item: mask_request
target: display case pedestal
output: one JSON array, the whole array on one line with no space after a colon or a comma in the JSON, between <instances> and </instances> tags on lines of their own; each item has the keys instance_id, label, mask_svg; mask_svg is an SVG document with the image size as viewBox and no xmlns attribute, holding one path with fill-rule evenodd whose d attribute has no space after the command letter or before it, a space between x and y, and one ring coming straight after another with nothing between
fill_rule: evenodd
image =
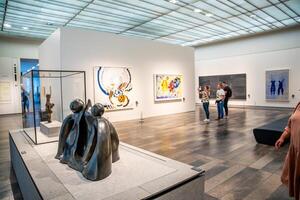
<instances>
[{"instance_id":1,"label":"display case pedestal","mask_svg":"<svg viewBox=\"0 0 300 200\"><path fill-rule=\"evenodd\" d=\"M112 164L112 172L110 176L100 181L90 181L84 178L82 174L61 163L54 158L57 148L57 142L35 145L28 140L26 134L21 131L10 131L10 147L11 161L24 199L62 199L66 200L70 199L78 199L121 200L155 199L164 200L172 199L177 200L199 200L204 198L204 171L200 169L194 170L192 166L152 153L124 143L120 143L119 149L120 153L120 160Z\"/></svg>"},{"instance_id":2,"label":"display case pedestal","mask_svg":"<svg viewBox=\"0 0 300 200\"><path fill-rule=\"evenodd\" d=\"M50 123L46 121L40 122L40 131L45 134L47 135L58 134L60 130L60 128L62 124L61 122L55 120L51 122Z\"/></svg>"}]
</instances>

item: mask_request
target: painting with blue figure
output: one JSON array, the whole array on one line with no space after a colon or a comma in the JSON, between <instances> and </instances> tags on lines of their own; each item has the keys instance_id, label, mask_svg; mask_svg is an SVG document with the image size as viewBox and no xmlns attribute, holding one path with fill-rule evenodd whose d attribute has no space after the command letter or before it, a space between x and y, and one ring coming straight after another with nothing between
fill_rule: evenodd
<instances>
[{"instance_id":1,"label":"painting with blue figure","mask_svg":"<svg viewBox=\"0 0 300 200\"><path fill-rule=\"evenodd\" d=\"M289 69L283 69L281 70L272 70L266 71L266 100L279 101L289 101Z\"/></svg>"}]
</instances>

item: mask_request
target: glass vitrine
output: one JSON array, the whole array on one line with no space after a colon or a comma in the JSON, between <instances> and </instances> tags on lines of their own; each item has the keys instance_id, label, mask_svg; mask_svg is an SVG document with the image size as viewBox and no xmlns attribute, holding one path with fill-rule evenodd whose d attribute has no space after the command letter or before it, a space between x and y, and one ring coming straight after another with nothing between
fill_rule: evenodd
<instances>
[{"instance_id":1,"label":"glass vitrine","mask_svg":"<svg viewBox=\"0 0 300 200\"><path fill-rule=\"evenodd\" d=\"M57 141L61 125L63 120L70 112L69 105L71 101L77 98L82 99L85 103L86 99L86 80L84 71L48 70L31 70L22 75L21 94L23 130L32 141L35 144L47 143Z\"/></svg>"}]
</instances>

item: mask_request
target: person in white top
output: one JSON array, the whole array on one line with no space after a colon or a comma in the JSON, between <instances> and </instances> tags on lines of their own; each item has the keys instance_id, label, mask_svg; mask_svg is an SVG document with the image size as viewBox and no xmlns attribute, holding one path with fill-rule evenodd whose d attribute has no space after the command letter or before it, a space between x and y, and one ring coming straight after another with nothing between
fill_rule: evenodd
<instances>
[{"instance_id":1,"label":"person in white top","mask_svg":"<svg viewBox=\"0 0 300 200\"><path fill-rule=\"evenodd\" d=\"M220 83L217 85L216 100L217 108L218 112L218 116L217 120L223 119L224 117L224 104L225 92L222 88L222 83Z\"/></svg>"},{"instance_id":2,"label":"person in white top","mask_svg":"<svg viewBox=\"0 0 300 200\"><path fill-rule=\"evenodd\" d=\"M203 104L203 108L205 112L206 120L205 118L204 122L209 123L210 119L209 106L210 90L210 88L207 84L205 87L204 85L204 90L202 90L201 86L199 89L199 93L201 96L201 101Z\"/></svg>"}]
</instances>

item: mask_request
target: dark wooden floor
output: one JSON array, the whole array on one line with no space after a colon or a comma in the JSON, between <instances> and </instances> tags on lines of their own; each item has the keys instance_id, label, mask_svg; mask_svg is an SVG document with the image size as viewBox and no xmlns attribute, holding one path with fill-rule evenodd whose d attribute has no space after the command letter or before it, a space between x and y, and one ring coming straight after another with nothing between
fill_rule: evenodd
<instances>
[{"instance_id":1,"label":"dark wooden floor","mask_svg":"<svg viewBox=\"0 0 300 200\"><path fill-rule=\"evenodd\" d=\"M273 147L256 144L252 132L252 128L265 124L271 120L275 120L290 114L290 111L263 110L251 109L231 109L230 118L226 120L218 121L213 121L209 124L202 123L203 114L199 106L195 112L183 113L159 117L148 118L142 124L135 120L115 123L121 141L162 155L206 170L206 182L205 186L206 194L206 199L247 199L251 200L266 199L276 199L280 200L289 199L287 189L280 183L280 173L284 158L287 151L287 145L279 151L275 151ZM0 199L22 199L13 173L10 168L8 137L8 129L13 129L21 127L21 116L17 115L0 117ZM215 107L210 109L214 111ZM215 112L212 113L214 118Z\"/></svg>"}]
</instances>

